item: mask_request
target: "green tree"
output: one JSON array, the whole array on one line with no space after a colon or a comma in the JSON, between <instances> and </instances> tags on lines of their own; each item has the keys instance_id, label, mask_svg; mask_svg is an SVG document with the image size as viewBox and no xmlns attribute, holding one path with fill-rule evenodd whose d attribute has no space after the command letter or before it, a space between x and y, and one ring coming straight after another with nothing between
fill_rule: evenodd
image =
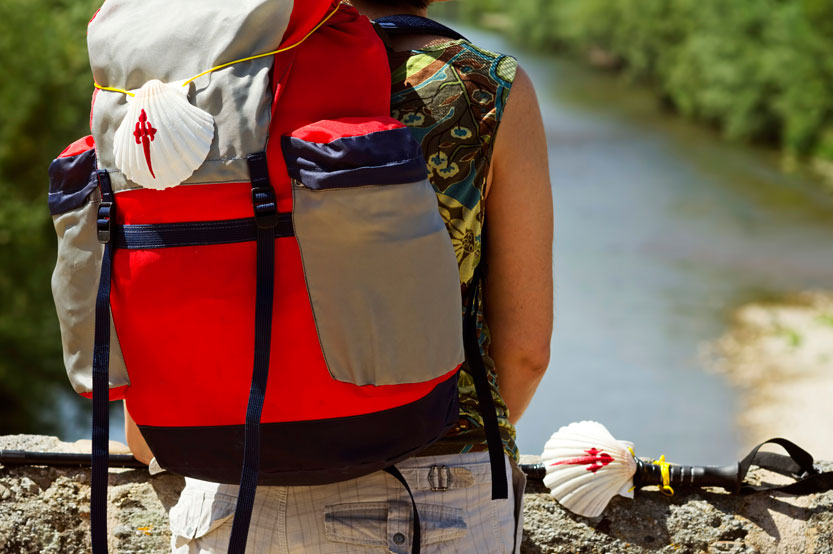
<instances>
[{"instance_id":1,"label":"green tree","mask_svg":"<svg viewBox=\"0 0 833 554\"><path fill-rule=\"evenodd\" d=\"M55 431L56 419L54 412L56 385L67 386L62 361L58 326L50 290L50 276L55 260L55 238L46 204L48 186L47 169L50 162L68 143L87 133L92 80L86 53L86 25L101 0L3 0L0 4L0 58L3 64L3 77L0 83L0 237L0 433Z\"/></svg>"},{"instance_id":2,"label":"green tree","mask_svg":"<svg viewBox=\"0 0 833 554\"><path fill-rule=\"evenodd\" d=\"M493 11L498 3L513 18L514 38L537 47L557 47L582 55L597 47L620 59L626 74L649 84L661 97L685 115L716 125L731 139L758 140L776 143L789 155L810 156L833 161L833 53L833 0L582 0L466 0L466 14L476 14L479 8Z\"/></svg>"}]
</instances>

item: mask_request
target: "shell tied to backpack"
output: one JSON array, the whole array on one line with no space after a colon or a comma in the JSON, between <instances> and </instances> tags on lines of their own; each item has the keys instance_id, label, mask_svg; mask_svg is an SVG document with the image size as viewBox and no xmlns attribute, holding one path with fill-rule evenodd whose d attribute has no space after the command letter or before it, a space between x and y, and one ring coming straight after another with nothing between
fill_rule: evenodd
<instances>
[{"instance_id":1,"label":"shell tied to backpack","mask_svg":"<svg viewBox=\"0 0 833 554\"><path fill-rule=\"evenodd\" d=\"M406 127L388 116L390 79L384 48L367 21L350 9L325 2L252 1L236 7L220 0L147 1L109 0L91 23L88 37L96 91L92 111L92 135L64 152L50 167L50 206L60 244L52 287L61 324L67 370L77 393L90 395L96 347L95 307L104 268L110 270L108 363L110 399L123 399L161 466L187 476L224 483L239 483L249 425L258 429L258 484L323 484L366 474L402 460L440 437L457 418L456 372L463 358L459 283L455 258L419 148ZM176 118L195 118L194 128L208 130L202 112L213 120L210 139L181 140ZM336 48L357 62L321 73ZM194 168L168 171L179 150ZM112 199L102 201L101 175L112 185ZM260 390L258 413L252 411L253 390ZM186 84L188 77L227 64ZM162 101L148 101L153 90ZM284 48L270 57L255 56Z\"/></svg>"}]
</instances>

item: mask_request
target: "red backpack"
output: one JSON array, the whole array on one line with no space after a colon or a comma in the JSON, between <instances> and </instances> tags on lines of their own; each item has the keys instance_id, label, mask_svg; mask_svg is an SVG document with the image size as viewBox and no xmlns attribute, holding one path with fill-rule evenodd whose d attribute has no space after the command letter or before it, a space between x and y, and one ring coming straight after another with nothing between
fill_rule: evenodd
<instances>
[{"instance_id":1,"label":"red backpack","mask_svg":"<svg viewBox=\"0 0 833 554\"><path fill-rule=\"evenodd\" d=\"M88 28L90 59L96 84L91 117L92 135L73 144L51 164L49 203L60 245L52 285L61 327L67 371L76 392L93 398L93 549L106 552L107 400L123 400L162 468L202 480L242 484L229 551L243 553L256 485L313 485L341 481L389 467L438 439L458 419L456 372L464 357L457 263L419 147L406 127L389 116L390 77L385 49L369 22L350 8L329 0L252 0L236 4L220 0L107 0ZM419 521L415 511L414 539L418 545Z\"/></svg>"}]
</instances>

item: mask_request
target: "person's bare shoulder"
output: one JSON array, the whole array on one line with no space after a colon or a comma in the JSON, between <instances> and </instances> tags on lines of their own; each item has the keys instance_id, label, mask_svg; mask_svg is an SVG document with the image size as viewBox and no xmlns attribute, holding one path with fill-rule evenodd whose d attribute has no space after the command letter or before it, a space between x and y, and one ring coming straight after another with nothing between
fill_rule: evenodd
<instances>
[{"instance_id":1,"label":"person's bare shoulder","mask_svg":"<svg viewBox=\"0 0 833 554\"><path fill-rule=\"evenodd\" d=\"M545 134L537 97L533 84L528 74L519 66L516 71L515 76L507 101L496 138L486 191L488 197L497 171L505 178L510 177L506 172L524 172L533 171L536 182L530 185L540 184L546 180L546 189L549 190L549 181ZM518 162L522 162L513 169L505 167ZM518 187L523 183L516 183Z\"/></svg>"},{"instance_id":2,"label":"person's bare shoulder","mask_svg":"<svg viewBox=\"0 0 833 554\"><path fill-rule=\"evenodd\" d=\"M553 228L553 209L545 132L534 88L526 72L518 68L495 140L486 205L486 257L489 267L485 305L492 337L492 354L500 382L500 389L510 413L510 421L516 422L525 409L548 365L553 313L552 254Z\"/></svg>"}]
</instances>

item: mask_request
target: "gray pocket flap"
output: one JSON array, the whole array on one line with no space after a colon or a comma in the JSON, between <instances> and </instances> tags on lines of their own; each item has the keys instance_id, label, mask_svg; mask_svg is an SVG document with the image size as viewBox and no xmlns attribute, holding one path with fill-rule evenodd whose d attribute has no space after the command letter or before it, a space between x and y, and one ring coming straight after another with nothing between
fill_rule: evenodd
<instances>
[{"instance_id":1,"label":"gray pocket flap","mask_svg":"<svg viewBox=\"0 0 833 554\"><path fill-rule=\"evenodd\" d=\"M325 534L330 541L352 544L387 547L394 552L408 552L411 544L412 507L410 503L391 501L390 502L350 503L332 505L325 507ZM418 503L421 531L422 544L433 544L463 537L468 532L462 509L438 505Z\"/></svg>"}]
</instances>

